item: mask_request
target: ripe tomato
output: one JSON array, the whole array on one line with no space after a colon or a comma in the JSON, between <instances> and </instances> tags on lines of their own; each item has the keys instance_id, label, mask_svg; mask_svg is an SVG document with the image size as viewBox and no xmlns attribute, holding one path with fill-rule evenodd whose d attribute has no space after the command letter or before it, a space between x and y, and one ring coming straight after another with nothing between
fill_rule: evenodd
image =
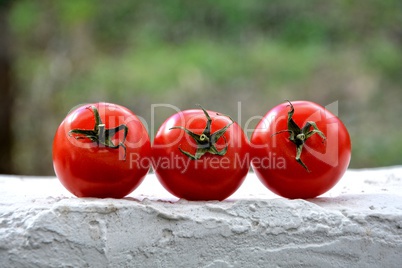
<instances>
[{"instance_id":1,"label":"ripe tomato","mask_svg":"<svg viewBox=\"0 0 402 268\"><path fill-rule=\"evenodd\" d=\"M153 165L157 178L166 189L175 196L189 200L223 200L236 191L243 181L249 170L249 144L247 138L239 125L226 115L222 115L212 111L207 111L203 109L197 110L186 110L175 114L166 120L159 129L154 140L153 149Z\"/></svg>"},{"instance_id":2,"label":"ripe tomato","mask_svg":"<svg viewBox=\"0 0 402 268\"><path fill-rule=\"evenodd\" d=\"M347 130L343 123L334 115L323 107L309 101L296 101L278 105L268 112L258 124L251 137L252 166L256 174L265 186L278 195L289 198L312 198L322 194L334 186L340 179L348 167L351 156L351 141Z\"/></svg>"},{"instance_id":3,"label":"ripe tomato","mask_svg":"<svg viewBox=\"0 0 402 268\"><path fill-rule=\"evenodd\" d=\"M53 143L53 164L55 172L60 181L70 192L79 197L121 198L133 191L141 182L151 166L147 165L140 166L133 165L131 159L141 157L150 157L151 149L148 133L139 119L128 109L118 105L105 103L83 105L69 113L57 129Z\"/></svg>"}]
</instances>

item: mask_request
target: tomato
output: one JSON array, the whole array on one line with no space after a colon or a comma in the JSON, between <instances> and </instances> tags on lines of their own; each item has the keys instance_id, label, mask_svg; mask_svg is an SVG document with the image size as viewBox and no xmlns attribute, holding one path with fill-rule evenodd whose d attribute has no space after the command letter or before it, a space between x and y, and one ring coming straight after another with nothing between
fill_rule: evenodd
<instances>
[{"instance_id":1,"label":"tomato","mask_svg":"<svg viewBox=\"0 0 402 268\"><path fill-rule=\"evenodd\" d=\"M53 164L55 172L59 180L70 192L79 197L122 198L134 190L142 181L151 165L135 165L131 160L141 157L150 158L151 150L149 137L146 129L136 115L126 108L115 104L105 103L96 103L83 105L69 113L57 129L53 143Z\"/></svg>"},{"instance_id":2,"label":"tomato","mask_svg":"<svg viewBox=\"0 0 402 268\"><path fill-rule=\"evenodd\" d=\"M153 166L156 176L164 187L175 196L189 200L223 200L235 192L242 183L249 170L249 145L248 140L240 126L229 117L212 111L207 111L203 109L186 110L175 114L166 120L159 129L155 137L153 145Z\"/></svg>"},{"instance_id":3,"label":"tomato","mask_svg":"<svg viewBox=\"0 0 402 268\"><path fill-rule=\"evenodd\" d=\"M252 164L253 169L258 177L266 187L278 195L288 198L313 198L324 193L333 187L340 179L348 167L351 157L351 142L347 129L338 117L320 105L306 101L297 101L278 105L268 112L260 121L254 131L251 138Z\"/></svg>"}]
</instances>

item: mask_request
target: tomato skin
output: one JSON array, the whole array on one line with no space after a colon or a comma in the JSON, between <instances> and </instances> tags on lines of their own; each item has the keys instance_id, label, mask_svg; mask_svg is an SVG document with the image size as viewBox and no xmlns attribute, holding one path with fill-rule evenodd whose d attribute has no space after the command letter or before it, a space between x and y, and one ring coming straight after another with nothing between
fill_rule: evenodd
<instances>
[{"instance_id":1,"label":"tomato skin","mask_svg":"<svg viewBox=\"0 0 402 268\"><path fill-rule=\"evenodd\" d=\"M181 152L179 148L194 154L197 147L195 141L181 129L169 129L175 126L182 126L196 133L201 134L206 126L206 118L204 114L201 110L186 110L181 112L177 113L166 120L159 129L155 137L153 145L153 160L152 162L155 173L160 182L169 192L177 197L189 200L224 200L236 191L242 183L248 172L249 168L249 143L247 138L239 125L235 123L229 127L223 136L217 141L216 146L219 151L228 145L228 149L225 155L221 156L207 153L197 160L192 160ZM218 115L213 111L207 111L212 120L211 129L211 134L232 122L229 118L223 115Z\"/></svg>"},{"instance_id":2,"label":"tomato skin","mask_svg":"<svg viewBox=\"0 0 402 268\"><path fill-rule=\"evenodd\" d=\"M133 156L138 157L146 157L150 158L151 150L150 142L148 134L145 128L141 122L131 111L124 107L115 104L105 103L96 103L83 105L69 113L59 126L56 132L53 143L53 164L56 175L65 188L78 197L121 198L133 191L142 181L149 170L150 166L146 166L132 165L130 160ZM78 139L68 132L73 129L85 129L89 130L94 129L95 121L94 114L90 108L88 107L94 106L98 109L101 119L107 128L114 128L124 123L128 128L128 133L125 141L126 151L121 147L114 149L92 141L88 138ZM117 131L112 139L116 145L123 139L123 131Z\"/></svg>"},{"instance_id":3,"label":"tomato skin","mask_svg":"<svg viewBox=\"0 0 402 268\"><path fill-rule=\"evenodd\" d=\"M320 105L306 101L293 101L294 111L293 120L301 129L307 121L313 121L326 137L325 142L320 136L315 134L305 141L301 156L301 160L309 167L310 173L295 160L296 152L296 145L289 140L290 134L286 132L271 136L279 131L288 129L287 122L289 107L288 103L280 104L269 111L257 125L251 137L252 167L257 176L266 187L276 194L291 199L300 198L304 199L317 197L330 189L341 179L349 164L351 157L351 142L349 134L345 126L337 117Z\"/></svg>"}]
</instances>

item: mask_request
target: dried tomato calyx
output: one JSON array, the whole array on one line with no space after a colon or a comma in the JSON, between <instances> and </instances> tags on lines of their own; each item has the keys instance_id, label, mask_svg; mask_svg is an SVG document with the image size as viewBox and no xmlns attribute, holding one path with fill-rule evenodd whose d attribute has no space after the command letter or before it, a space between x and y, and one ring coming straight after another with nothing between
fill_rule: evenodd
<instances>
[{"instance_id":1,"label":"dried tomato calyx","mask_svg":"<svg viewBox=\"0 0 402 268\"><path fill-rule=\"evenodd\" d=\"M290 134L289 139L292 142L296 145L296 155L295 159L307 172L311 172L310 171L300 158L302 153L303 146L306 140L310 138L313 134L318 134L325 142L326 138L323 132L319 130L315 122L311 121L306 122L306 124L301 128L296 124L292 118L294 113L294 108L291 102L288 100L286 101L289 103L290 109L288 113L288 117L287 121L288 129L279 131L270 136L271 137L278 134L285 133L285 132Z\"/></svg>"},{"instance_id":2,"label":"dried tomato calyx","mask_svg":"<svg viewBox=\"0 0 402 268\"><path fill-rule=\"evenodd\" d=\"M189 158L193 160L197 160L201 158L205 153L209 153L215 155L224 156L226 153L228 148L227 141L224 135L227 130L234 122L228 115L229 119L233 121L221 129L211 134L211 128L212 120L207 111L200 105L196 105L201 108L205 115L207 120L205 128L201 134L197 134L193 132L188 129L181 126L175 126L169 129L170 130L175 129L179 129L183 130L194 139L197 145L196 151L194 155L184 150L179 146L179 150L185 155L189 157ZM221 137L225 140L226 146L220 151L216 148L215 144Z\"/></svg>"},{"instance_id":3,"label":"dried tomato calyx","mask_svg":"<svg viewBox=\"0 0 402 268\"><path fill-rule=\"evenodd\" d=\"M92 105L86 108L89 109L93 112L95 119L95 125L93 130L77 129L73 129L68 132L69 136L74 136L74 138L78 140L81 139L88 139L92 141L97 143L98 145L102 145L108 148L117 149L121 146L124 150L124 155L122 160L126 160L126 146L124 143L128 134L128 127L123 124L118 126L114 128L106 129L105 125L102 121L100 117L99 113L96 107ZM123 129L124 135L122 141L117 145L113 143L112 138L115 134Z\"/></svg>"}]
</instances>

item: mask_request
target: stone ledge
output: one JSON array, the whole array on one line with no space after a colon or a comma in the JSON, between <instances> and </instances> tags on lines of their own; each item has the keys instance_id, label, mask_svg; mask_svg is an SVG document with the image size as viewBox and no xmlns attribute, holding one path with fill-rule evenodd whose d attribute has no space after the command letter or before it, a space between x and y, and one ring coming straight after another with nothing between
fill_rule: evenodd
<instances>
[{"instance_id":1,"label":"stone ledge","mask_svg":"<svg viewBox=\"0 0 402 268\"><path fill-rule=\"evenodd\" d=\"M227 200L222 202L190 202L177 199L165 191L152 174L148 175L141 186L124 199L78 199L69 194L55 178L0 176L0 259L3 267L248 267L317 266L344 267L348 266L369 267L375 266L398 267L402 261L402 167L380 168L382 169L349 170L341 181L330 191L318 198L309 200L290 200L278 197L267 190L258 180L253 173L249 174L241 188Z\"/></svg>"}]
</instances>

